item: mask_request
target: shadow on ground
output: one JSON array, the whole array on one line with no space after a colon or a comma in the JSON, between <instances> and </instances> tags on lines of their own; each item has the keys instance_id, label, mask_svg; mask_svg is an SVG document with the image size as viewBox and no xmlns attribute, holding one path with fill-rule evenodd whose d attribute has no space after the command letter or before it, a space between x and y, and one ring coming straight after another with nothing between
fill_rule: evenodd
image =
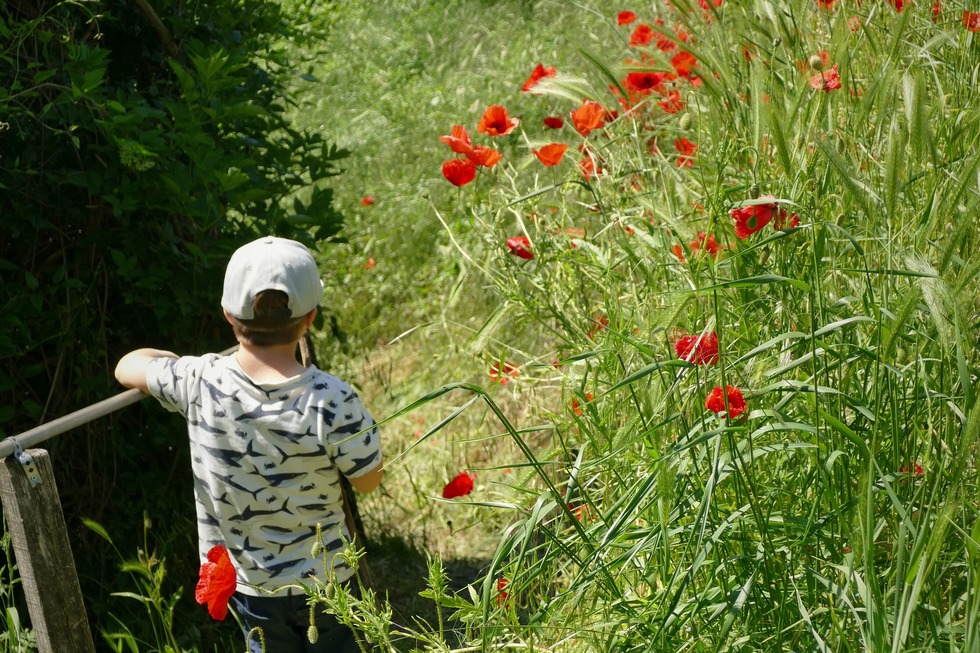
<instances>
[{"instance_id":1,"label":"shadow on ground","mask_svg":"<svg viewBox=\"0 0 980 653\"><path fill-rule=\"evenodd\" d=\"M434 602L419 595L425 590L428 573L427 557L424 551L414 544L398 538L370 539L366 547L368 564L375 590L381 598L386 596L393 612L392 619L394 623L414 631L430 630L419 626L419 622L428 623L435 631L438 620ZM481 581L490 565L490 558L444 558L442 562L450 589L467 597L466 586ZM413 639L400 642L396 645L400 651L410 651L419 644ZM448 618L448 614L444 611L444 627L448 630L461 626ZM450 635L446 642L451 645L461 644Z\"/></svg>"}]
</instances>

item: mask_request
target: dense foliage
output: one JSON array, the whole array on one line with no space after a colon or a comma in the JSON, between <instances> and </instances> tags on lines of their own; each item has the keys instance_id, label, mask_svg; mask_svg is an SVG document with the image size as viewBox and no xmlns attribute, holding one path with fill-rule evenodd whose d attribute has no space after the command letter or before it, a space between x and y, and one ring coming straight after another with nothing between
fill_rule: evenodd
<instances>
[{"instance_id":1,"label":"dense foliage","mask_svg":"<svg viewBox=\"0 0 980 653\"><path fill-rule=\"evenodd\" d=\"M224 261L234 248L262 232L297 238L314 245L336 237L342 221L325 180L339 172L338 163L348 153L328 143L318 131L294 129L287 117L296 87L310 78L296 52L317 53L330 16L323 8L258 0L184 3L178 0L79 2L17 0L0 4L0 435L9 436L118 392L110 371L120 354L134 347L151 345L188 353L227 348L232 337L217 307ZM88 551L98 543L79 525L78 516L93 517L131 535L120 538L123 551L135 551L144 508L179 548L194 540L191 503L166 499L191 494L180 425L157 421L141 423L135 410L103 420L50 443L62 490L82 577L97 616L101 608L99 588L118 561Z\"/></svg>"}]
</instances>

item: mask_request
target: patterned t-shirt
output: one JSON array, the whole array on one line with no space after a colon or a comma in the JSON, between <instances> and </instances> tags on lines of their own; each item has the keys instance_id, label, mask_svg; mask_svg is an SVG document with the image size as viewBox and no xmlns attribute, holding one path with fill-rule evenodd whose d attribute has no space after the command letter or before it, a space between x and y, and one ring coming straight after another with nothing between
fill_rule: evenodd
<instances>
[{"instance_id":1,"label":"patterned t-shirt","mask_svg":"<svg viewBox=\"0 0 980 653\"><path fill-rule=\"evenodd\" d=\"M300 375L275 384L256 384L241 370L234 356L207 355L202 357L162 358L152 361L147 369L147 389L166 409L183 414L187 421L193 470L201 561L213 545L222 544L229 550L238 573L238 592L258 597L314 575L326 581L326 570L332 567L337 581L347 580L354 572L335 556L351 538L345 525L339 474L353 479L374 469L381 460L380 439L375 423L354 391L344 382L311 366ZM319 524L323 552L315 559L312 554ZM280 593L302 593L296 587Z\"/></svg>"}]
</instances>

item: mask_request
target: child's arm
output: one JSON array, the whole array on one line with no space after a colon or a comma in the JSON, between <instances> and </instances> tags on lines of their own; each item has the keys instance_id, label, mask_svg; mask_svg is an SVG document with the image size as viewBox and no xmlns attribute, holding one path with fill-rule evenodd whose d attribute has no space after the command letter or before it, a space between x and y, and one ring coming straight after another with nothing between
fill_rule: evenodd
<instances>
[{"instance_id":1,"label":"child's arm","mask_svg":"<svg viewBox=\"0 0 980 653\"><path fill-rule=\"evenodd\" d=\"M167 351L149 348L143 348L131 352L122 357L115 368L115 378L124 386L138 389L147 394L146 368L150 361L162 357L178 358L177 354Z\"/></svg>"},{"instance_id":2,"label":"child's arm","mask_svg":"<svg viewBox=\"0 0 980 653\"><path fill-rule=\"evenodd\" d=\"M348 479L352 487L363 493L370 493L380 485L383 477L383 468L380 462L375 468L364 474L355 478Z\"/></svg>"}]
</instances>

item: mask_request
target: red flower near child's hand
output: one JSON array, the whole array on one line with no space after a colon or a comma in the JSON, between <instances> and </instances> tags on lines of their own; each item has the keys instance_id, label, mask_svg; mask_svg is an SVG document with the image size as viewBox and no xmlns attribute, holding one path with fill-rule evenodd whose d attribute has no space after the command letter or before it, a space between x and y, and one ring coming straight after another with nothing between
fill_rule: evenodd
<instances>
[{"instance_id":1,"label":"red flower near child's hand","mask_svg":"<svg viewBox=\"0 0 980 653\"><path fill-rule=\"evenodd\" d=\"M503 605L507 602L508 594L506 590L509 584L508 578L501 577L497 583L497 589L498 593L497 600L498 605Z\"/></svg>"},{"instance_id":2,"label":"red flower near child's hand","mask_svg":"<svg viewBox=\"0 0 980 653\"><path fill-rule=\"evenodd\" d=\"M529 92L534 88L541 79L555 76L557 72L554 67L545 67L539 63L532 72L528 79L524 83L522 86L522 92Z\"/></svg>"},{"instance_id":3,"label":"red flower near child's hand","mask_svg":"<svg viewBox=\"0 0 980 653\"><path fill-rule=\"evenodd\" d=\"M533 149L532 152L544 166L549 167L556 166L562 159L568 148L567 144L559 143L553 143L544 146L539 149Z\"/></svg>"},{"instance_id":4,"label":"red flower near child's hand","mask_svg":"<svg viewBox=\"0 0 980 653\"><path fill-rule=\"evenodd\" d=\"M719 415L723 415L726 411L725 400L725 395L727 395L728 409L729 417L733 419L739 416L746 410L747 406L741 391L737 388L727 384L724 392L721 387L716 386L708 396L705 405L707 409L712 411Z\"/></svg>"},{"instance_id":5,"label":"red flower near child's hand","mask_svg":"<svg viewBox=\"0 0 980 653\"><path fill-rule=\"evenodd\" d=\"M215 620L224 620L228 612L228 601L237 589L236 573L227 550L223 545L217 545L208 551L207 562L201 564L199 578L195 592L195 599L200 604L207 604L209 613Z\"/></svg>"},{"instance_id":6,"label":"red flower near child's hand","mask_svg":"<svg viewBox=\"0 0 980 653\"><path fill-rule=\"evenodd\" d=\"M674 343L675 352L680 359L698 365L716 365L719 361L719 348L717 335L714 331L706 334L689 335L678 338Z\"/></svg>"},{"instance_id":7,"label":"red flower near child's hand","mask_svg":"<svg viewBox=\"0 0 980 653\"><path fill-rule=\"evenodd\" d=\"M529 240L525 235L512 237L507 239L506 243L509 253L524 259L533 259L534 255L531 249L531 244Z\"/></svg>"},{"instance_id":8,"label":"red flower near child's hand","mask_svg":"<svg viewBox=\"0 0 980 653\"><path fill-rule=\"evenodd\" d=\"M474 476L465 471L460 473L444 486L442 493L443 499L452 499L468 495L472 492L474 485Z\"/></svg>"},{"instance_id":9,"label":"red flower near child's hand","mask_svg":"<svg viewBox=\"0 0 980 653\"><path fill-rule=\"evenodd\" d=\"M449 182L458 187L468 184L474 180L476 171L476 165L471 160L455 158L445 161L442 165L442 174Z\"/></svg>"},{"instance_id":10,"label":"red flower near child's hand","mask_svg":"<svg viewBox=\"0 0 980 653\"><path fill-rule=\"evenodd\" d=\"M515 117L510 117L506 109L500 105L492 105L486 109L477 126L477 131L492 136L501 136L509 134L516 128L519 123L519 119Z\"/></svg>"}]
</instances>

